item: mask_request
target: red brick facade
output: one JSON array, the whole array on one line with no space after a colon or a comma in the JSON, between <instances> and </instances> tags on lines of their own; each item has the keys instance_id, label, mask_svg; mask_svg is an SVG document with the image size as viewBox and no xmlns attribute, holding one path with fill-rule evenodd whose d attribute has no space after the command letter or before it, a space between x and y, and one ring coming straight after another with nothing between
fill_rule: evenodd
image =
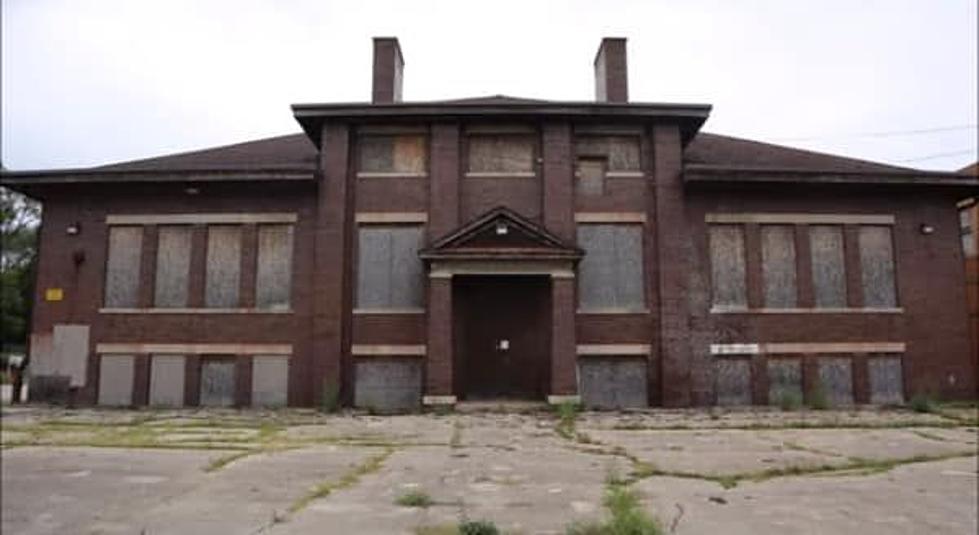
<instances>
[{"instance_id":1,"label":"red brick facade","mask_svg":"<svg viewBox=\"0 0 979 535\"><path fill-rule=\"evenodd\" d=\"M4 173L4 183L44 201L33 333L43 337L59 324L90 325L86 378L74 394L76 403L93 404L99 400L100 344L212 344L185 354L184 404L199 404L202 360L216 347L235 362L234 403L247 406L252 400L254 349L230 350L225 346L288 346L288 405L317 406L333 395L343 404L355 404L359 365L370 357L356 355L355 347L421 365L425 401L436 403L465 397L456 378L464 346L456 327L453 279L469 264L457 263L447 276L436 275L435 261L426 262L423 311L416 313L355 313L358 217L423 217L427 247L495 208L504 207L573 248L578 221L627 219L641 225L645 312L599 313L580 312L574 263L532 263L530 257L482 262L481 269L550 275L548 394L558 401L582 392L581 360L591 355L636 356L645 363L645 403L654 406L710 405L718 401L715 361L726 351L749 362L750 401L769 403L768 362L771 358L798 359L807 398L819 380L819 358L829 355L850 359L853 401L871 402L869 360L879 352L900 357L904 398L921 393L952 399L976 397L976 360L971 356L956 200L978 185L973 178L903 169L697 133L708 107L626 104L625 40L607 41L602 70L609 103L546 103L499 97L419 105L400 103L400 58L397 40L376 40L374 101L385 105L297 105L296 114L312 144L303 135L92 170ZM256 309L257 225L243 223L239 310L202 313L207 242L205 224L194 224L187 311L166 312L152 309L157 225L144 224L137 311L103 311L109 216L176 214L269 214L295 214L290 310L273 312ZM780 214L794 217L798 307L782 311L764 309L758 222L744 224L747 309L720 313L712 309L707 221L712 214ZM575 140L582 132L625 132L640 139L641 171L608 179L603 195L587 196L577 190ZM837 311L814 308L807 215L843 218L847 306ZM898 306L892 310L867 309L863 302L857 222L861 216L891 217ZM536 139L534 173L522 178L465 176L469 132L504 128L526 131ZM359 135L378 129L421 132L427 143L427 171L420 176L358 177ZM149 404L152 350L135 354L132 404ZM46 300L47 289L62 288L63 300Z\"/></svg>"}]
</instances>

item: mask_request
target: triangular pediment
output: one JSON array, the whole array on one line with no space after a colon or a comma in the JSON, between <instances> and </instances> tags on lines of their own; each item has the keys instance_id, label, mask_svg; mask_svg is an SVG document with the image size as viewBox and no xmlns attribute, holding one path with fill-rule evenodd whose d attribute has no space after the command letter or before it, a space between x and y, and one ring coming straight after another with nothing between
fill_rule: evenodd
<instances>
[{"instance_id":1,"label":"triangular pediment","mask_svg":"<svg viewBox=\"0 0 979 535\"><path fill-rule=\"evenodd\" d=\"M497 207L476 218L434 242L431 247L421 251L420 256L425 259L470 257L477 258L496 257L519 258L563 258L576 259L582 257L582 251L572 244L566 242L534 222L505 207Z\"/></svg>"}]
</instances>

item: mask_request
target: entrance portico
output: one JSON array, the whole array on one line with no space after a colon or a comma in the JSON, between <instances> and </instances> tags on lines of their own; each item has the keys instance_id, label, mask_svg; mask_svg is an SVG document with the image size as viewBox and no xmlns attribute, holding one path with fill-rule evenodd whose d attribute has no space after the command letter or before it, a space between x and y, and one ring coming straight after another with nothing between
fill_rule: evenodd
<instances>
[{"instance_id":1,"label":"entrance portico","mask_svg":"<svg viewBox=\"0 0 979 535\"><path fill-rule=\"evenodd\" d=\"M551 403L577 398L577 385L574 323L575 315L575 266L583 252L507 208L498 207L435 242L419 254L428 266L428 290L427 355L423 402L430 405L455 403L459 398L512 397L546 397Z\"/></svg>"}]
</instances>

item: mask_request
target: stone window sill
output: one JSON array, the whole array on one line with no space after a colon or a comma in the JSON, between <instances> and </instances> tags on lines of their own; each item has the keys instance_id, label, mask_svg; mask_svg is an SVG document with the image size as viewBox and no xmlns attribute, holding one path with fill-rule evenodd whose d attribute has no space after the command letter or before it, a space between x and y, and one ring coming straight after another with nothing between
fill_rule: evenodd
<instances>
[{"instance_id":1,"label":"stone window sill","mask_svg":"<svg viewBox=\"0 0 979 535\"><path fill-rule=\"evenodd\" d=\"M215 314L291 314L295 311L291 309L268 309L246 308L100 308L98 313L105 314Z\"/></svg>"},{"instance_id":2,"label":"stone window sill","mask_svg":"<svg viewBox=\"0 0 979 535\"><path fill-rule=\"evenodd\" d=\"M474 172L470 171L465 173L465 178L536 178L536 172Z\"/></svg>"},{"instance_id":3,"label":"stone window sill","mask_svg":"<svg viewBox=\"0 0 979 535\"><path fill-rule=\"evenodd\" d=\"M579 309L575 312L579 315L638 315L649 314L650 310L646 308L640 309L615 309L612 308L608 309Z\"/></svg>"},{"instance_id":4,"label":"stone window sill","mask_svg":"<svg viewBox=\"0 0 979 535\"><path fill-rule=\"evenodd\" d=\"M716 306L710 309L710 314L900 314L904 313L903 307L881 308L756 308L752 309L746 308L718 307Z\"/></svg>"},{"instance_id":5,"label":"stone window sill","mask_svg":"<svg viewBox=\"0 0 979 535\"><path fill-rule=\"evenodd\" d=\"M364 309L357 308L353 309L353 315L421 315L426 313L425 309L421 308L384 309Z\"/></svg>"},{"instance_id":6,"label":"stone window sill","mask_svg":"<svg viewBox=\"0 0 979 535\"><path fill-rule=\"evenodd\" d=\"M606 171L604 175L605 178L644 178L646 174L642 171ZM580 179L582 174L578 171L575 171L575 177Z\"/></svg>"},{"instance_id":7,"label":"stone window sill","mask_svg":"<svg viewBox=\"0 0 979 535\"><path fill-rule=\"evenodd\" d=\"M426 172L357 172L357 178L426 178L429 174Z\"/></svg>"}]
</instances>

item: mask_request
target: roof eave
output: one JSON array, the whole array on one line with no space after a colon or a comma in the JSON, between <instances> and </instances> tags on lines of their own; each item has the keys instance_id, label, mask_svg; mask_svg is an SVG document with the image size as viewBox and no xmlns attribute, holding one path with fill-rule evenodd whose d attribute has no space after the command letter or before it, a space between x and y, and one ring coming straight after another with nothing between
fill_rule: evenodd
<instances>
[{"instance_id":1,"label":"roof eave","mask_svg":"<svg viewBox=\"0 0 979 535\"><path fill-rule=\"evenodd\" d=\"M311 181L315 179L315 170L310 168L249 169L236 168L215 169L126 170L69 169L51 170L5 171L0 172L0 185L22 192L29 188L73 184L154 183L236 182L278 181Z\"/></svg>"},{"instance_id":2,"label":"roof eave","mask_svg":"<svg viewBox=\"0 0 979 535\"><path fill-rule=\"evenodd\" d=\"M468 103L438 104L413 103L372 104L360 103L292 104L293 115L316 146L320 146L320 128L323 122L329 120L364 122L380 120L397 120L434 118L525 117L544 116L570 118L620 119L671 119L680 121L682 138L684 145L694 137L709 116L711 104L635 103L560 102L522 102L504 104Z\"/></svg>"},{"instance_id":3,"label":"roof eave","mask_svg":"<svg viewBox=\"0 0 979 535\"><path fill-rule=\"evenodd\" d=\"M811 169L749 167L741 166L726 166L706 164L688 164L684 166L683 177L684 182L689 184L708 183L807 184L839 185L852 184L879 186L934 187L946 187L966 189L979 188L979 178L969 178L957 173L921 171L850 170L846 171Z\"/></svg>"}]
</instances>

